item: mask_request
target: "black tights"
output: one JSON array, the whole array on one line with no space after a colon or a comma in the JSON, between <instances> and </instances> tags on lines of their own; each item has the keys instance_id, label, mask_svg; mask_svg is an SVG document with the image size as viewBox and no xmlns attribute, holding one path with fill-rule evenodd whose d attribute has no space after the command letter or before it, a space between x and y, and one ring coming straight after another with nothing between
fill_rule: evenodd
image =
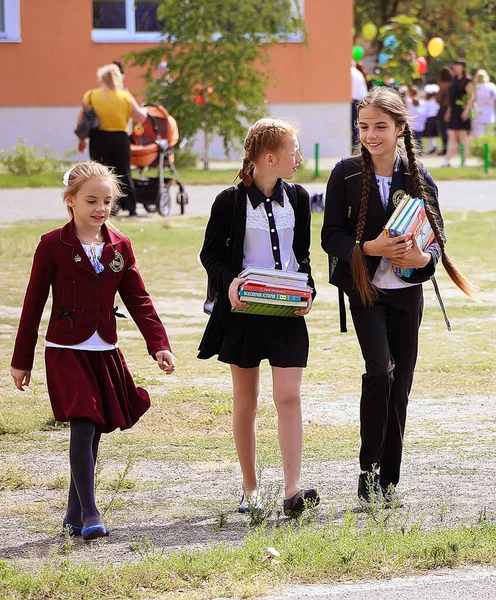
<instances>
[{"instance_id":1,"label":"black tights","mask_svg":"<svg viewBox=\"0 0 496 600\"><path fill-rule=\"evenodd\" d=\"M71 477L66 518L71 525L87 527L101 523L100 514L95 503L94 475L101 433L97 431L95 423L88 419L70 419L70 426L71 430L69 455L70 461Z\"/></svg>"}]
</instances>

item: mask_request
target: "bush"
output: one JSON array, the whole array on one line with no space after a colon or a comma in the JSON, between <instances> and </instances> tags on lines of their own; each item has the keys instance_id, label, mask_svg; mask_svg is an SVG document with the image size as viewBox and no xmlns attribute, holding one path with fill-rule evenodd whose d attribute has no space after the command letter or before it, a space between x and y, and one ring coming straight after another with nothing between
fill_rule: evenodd
<instances>
[{"instance_id":1,"label":"bush","mask_svg":"<svg viewBox=\"0 0 496 600\"><path fill-rule=\"evenodd\" d=\"M34 146L30 146L20 137L10 152L4 150L0 151L0 161L10 173L17 175L30 175L39 173L59 170L60 165L53 150L48 146L41 150Z\"/></svg>"},{"instance_id":2,"label":"bush","mask_svg":"<svg viewBox=\"0 0 496 600\"><path fill-rule=\"evenodd\" d=\"M489 144L489 163L491 167L496 167L496 125L492 125L494 126L481 136L473 140L472 144L471 149L472 154L484 160L484 148L485 144Z\"/></svg>"},{"instance_id":3,"label":"bush","mask_svg":"<svg viewBox=\"0 0 496 600\"><path fill-rule=\"evenodd\" d=\"M182 148L176 147L174 155L175 159L174 163L177 169L193 169L197 168L199 158L198 154L194 153L190 144L185 144Z\"/></svg>"}]
</instances>

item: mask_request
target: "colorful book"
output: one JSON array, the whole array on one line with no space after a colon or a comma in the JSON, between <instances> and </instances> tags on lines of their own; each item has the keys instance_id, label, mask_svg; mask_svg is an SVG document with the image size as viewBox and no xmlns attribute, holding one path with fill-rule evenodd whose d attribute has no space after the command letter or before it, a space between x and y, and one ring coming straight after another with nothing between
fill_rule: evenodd
<instances>
[{"instance_id":1,"label":"colorful book","mask_svg":"<svg viewBox=\"0 0 496 600\"><path fill-rule=\"evenodd\" d=\"M296 308L292 306L285 306L261 303L250 302L247 308L231 308L232 312L236 313L255 314L283 317L299 317L295 313Z\"/></svg>"},{"instance_id":2,"label":"colorful book","mask_svg":"<svg viewBox=\"0 0 496 600\"><path fill-rule=\"evenodd\" d=\"M399 216L398 220L394 223L390 229L390 237L396 237L404 234L406 231L411 220L418 208L420 201L423 206L423 201L416 198L410 198L403 210Z\"/></svg>"},{"instance_id":3,"label":"colorful book","mask_svg":"<svg viewBox=\"0 0 496 600\"><path fill-rule=\"evenodd\" d=\"M308 299L311 295L312 292L310 288L306 290L300 290L288 287L279 287L275 285L267 285L256 283L247 282L241 286L241 290L246 291L259 293L278 294L292 295L296 295L304 299Z\"/></svg>"},{"instance_id":4,"label":"colorful book","mask_svg":"<svg viewBox=\"0 0 496 600\"><path fill-rule=\"evenodd\" d=\"M241 299L248 298L270 299L275 300L283 300L296 302L300 302L302 299L302 297L298 295L293 295L277 293L272 293L252 291L246 290L241 287L239 294Z\"/></svg>"},{"instance_id":5,"label":"colorful book","mask_svg":"<svg viewBox=\"0 0 496 600\"><path fill-rule=\"evenodd\" d=\"M302 309L307 307L307 301L295 301L279 299L270 299L251 297L244 297L239 299L244 302L266 304L284 306L292 306L296 309Z\"/></svg>"},{"instance_id":6,"label":"colorful book","mask_svg":"<svg viewBox=\"0 0 496 600\"><path fill-rule=\"evenodd\" d=\"M387 237L394 237L390 235L390 230L391 224L395 222L403 210L410 197L406 194L405 194L395 209L385 226L384 230Z\"/></svg>"}]
</instances>

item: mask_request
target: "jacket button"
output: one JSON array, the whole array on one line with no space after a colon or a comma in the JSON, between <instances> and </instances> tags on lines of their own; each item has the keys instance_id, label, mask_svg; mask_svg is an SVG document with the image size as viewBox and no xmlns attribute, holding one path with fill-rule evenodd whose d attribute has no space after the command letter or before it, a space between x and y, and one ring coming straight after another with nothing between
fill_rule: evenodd
<instances>
[{"instance_id":1,"label":"jacket button","mask_svg":"<svg viewBox=\"0 0 496 600\"><path fill-rule=\"evenodd\" d=\"M100 316L100 313L99 312L95 312L95 316L98 317Z\"/></svg>"},{"instance_id":2,"label":"jacket button","mask_svg":"<svg viewBox=\"0 0 496 600\"><path fill-rule=\"evenodd\" d=\"M93 282L95 285L98 285L100 282L98 278L95 278Z\"/></svg>"},{"instance_id":3,"label":"jacket button","mask_svg":"<svg viewBox=\"0 0 496 600\"><path fill-rule=\"evenodd\" d=\"M97 301L101 298L97 295L95 295L94 298L95 301Z\"/></svg>"}]
</instances>

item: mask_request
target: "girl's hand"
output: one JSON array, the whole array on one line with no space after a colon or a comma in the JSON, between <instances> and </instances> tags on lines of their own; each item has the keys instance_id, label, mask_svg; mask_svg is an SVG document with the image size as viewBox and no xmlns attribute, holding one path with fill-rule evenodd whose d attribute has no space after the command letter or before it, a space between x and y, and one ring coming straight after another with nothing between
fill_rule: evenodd
<instances>
[{"instance_id":1,"label":"girl's hand","mask_svg":"<svg viewBox=\"0 0 496 600\"><path fill-rule=\"evenodd\" d=\"M407 234L392 238L387 237L383 231L375 240L365 242L363 246L363 250L366 255L373 256L381 256L390 259L391 261L404 258L405 256L411 252L413 244L411 239L413 235Z\"/></svg>"},{"instance_id":2,"label":"girl's hand","mask_svg":"<svg viewBox=\"0 0 496 600\"><path fill-rule=\"evenodd\" d=\"M432 258L430 254L421 250L417 243L416 238L412 238L412 248L410 252L406 256L399 258L391 259L391 263L393 267L408 268L414 268L416 269L425 267L431 260Z\"/></svg>"},{"instance_id":3,"label":"girl's hand","mask_svg":"<svg viewBox=\"0 0 496 600\"><path fill-rule=\"evenodd\" d=\"M78 149L80 153L84 152L86 149L87 145L85 140L79 140L78 145Z\"/></svg>"},{"instance_id":4,"label":"girl's hand","mask_svg":"<svg viewBox=\"0 0 496 600\"><path fill-rule=\"evenodd\" d=\"M161 350L156 353L156 359L158 363L159 368L163 370L167 375L172 374L175 368L175 358L171 351L165 350Z\"/></svg>"},{"instance_id":5,"label":"girl's hand","mask_svg":"<svg viewBox=\"0 0 496 600\"><path fill-rule=\"evenodd\" d=\"M29 386L30 381L31 371L29 370L25 370L17 369L11 366L11 376L13 377L16 388L21 391L25 391L23 386Z\"/></svg>"},{"instance_id":6,"label":"girl's hand","mask_svg":"<svg viewBox=\"0 0 496 600\"><path fill-rule=\"evenodd\" d=\"M468 120L469 116L469 111L465 110L461 113L461 119L464 121Z\"/></svg>"},{"instance_id":7,"label":"girl's hand","mask_svg":"<svg viewBox=\"0 0 496 600\"><path fill-rule=\"evenodd\" d=\"M239 289L242 284L246 282L248 278L235 278L231 283L228 292L228 296L231 303L232 307L237 308L247 308L248 304L240 300L239 293Z\"/></svg>"},{"instance_id":8,"label":"girl's hand","mask_svg":"<svg viewBox=\"0 0 496 600\"><path fill-rule=\"evenodd\" d=\"M304 316L309 313L312 307L313 300L311 295L308 299L308 301L307 308L295 311L295 314L299 316Z\"/></svg>"}]
</instances>

